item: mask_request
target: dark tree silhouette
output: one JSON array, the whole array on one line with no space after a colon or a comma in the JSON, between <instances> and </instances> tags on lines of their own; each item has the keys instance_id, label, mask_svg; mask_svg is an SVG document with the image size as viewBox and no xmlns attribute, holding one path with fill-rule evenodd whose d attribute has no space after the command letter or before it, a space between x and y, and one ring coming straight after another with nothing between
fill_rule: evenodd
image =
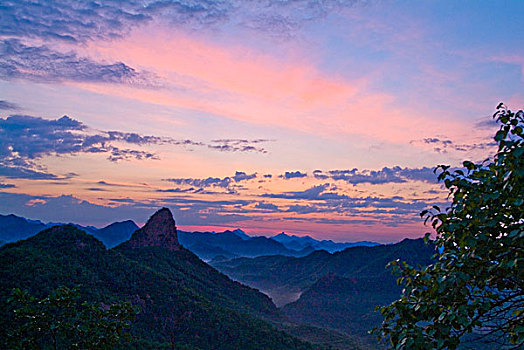
<instances>
[{"instance_id":1,"label":"dark tree silhouette","mask_svg":"<svg viewBox=\"0 0 524 350\"><path fill-rule=\"evenodd\" d=\"M494 135L499 149L493 159L478 164L468 161L463 162L465 170L450 171L449 166L438 166L435 170L449 192L452 201L449 208L442 210L436 206L420 213L436 230L436 239L432 241L440 252L435 256L436 262L424 268L416 268L397 261L390 263L401 276L398 281L405 285L400 299L385 307L379 309L385 319L380 329L381 338L388 340L394 349L455 349L463 339L492 342L498 347L517 348L524 346L524 214L524 148L523 133L524 111L513 112L500 103L493 117L500 123L500 130ZM428 233L425 240L431 240Z\"/></svg>"},{"instance_id":2,"label":"dark tree silhouette","mask_svg":"<svg viewBox=\"0 0 524 350\"><path fill-rule=\"evenodd\" d=\"M15 320L7 330L10 349L114 349L127 335L126 331L135 317L137 310L128 302L118 303L110 305L88 303L79 301L80 294L77 288L71 289L61 286L42 299L38 299L32 296L26 291L15 288L9 301L15 314Z\"/></svg>"}]
</instances>

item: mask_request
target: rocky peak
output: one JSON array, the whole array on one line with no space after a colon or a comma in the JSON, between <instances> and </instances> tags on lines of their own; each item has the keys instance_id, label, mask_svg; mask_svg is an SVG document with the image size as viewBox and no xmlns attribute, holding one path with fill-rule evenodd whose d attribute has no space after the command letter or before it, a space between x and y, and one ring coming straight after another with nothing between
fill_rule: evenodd
<instances>
[{"instance_id":1,"label":"rocky peak","mask_svg":"<svg viewBox=\"0 0 524 350\"><path fill-rule=\"evenodd\" d=\"M180 250L180 245L178 239L176 226L171 211L167 208L162 208L152 215L144 226L133 233L130 239L127 243L127 245L133 248L148 246L160 246L172 250Z\"/></svg>"}]
</instances>

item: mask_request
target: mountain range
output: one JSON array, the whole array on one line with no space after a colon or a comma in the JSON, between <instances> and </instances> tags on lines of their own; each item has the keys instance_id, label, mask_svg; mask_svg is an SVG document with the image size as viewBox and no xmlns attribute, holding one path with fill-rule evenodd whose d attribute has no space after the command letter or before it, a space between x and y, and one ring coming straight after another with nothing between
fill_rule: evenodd
<instances>
[{"instance_id":1,"label":"mountain range","mask_svg":"<svg viewBox=\"0 0 524 350\"><path fill-rule=\"evenodd\" d=\"M281 234L271 237L251 237L239 229L221 232L189 232L177 230L170 211L164 208L155 213L141 229L132 221L117 222L100 229L75 225L50 226L39 221L29 220L12 215L0 216L0 240L9 241L26 238L0 247L0 266L5 267L0 273L0 318L9 325L9 310L5 307L11 288L19 287L41 297L58 286L80 286L86 299L93 302L127 300L140 307L141 311L131 330L135 348L226 349L371 349L380 346L366 334L369 329L379 324L381 316L374 312L375 306L389 303L400 295L400 288L385 264L399 258L411 264L425 265L430 263L434 249L420 240L405 240L396 244L378 245L372 242L342 243Z\"/></svg>"},{"instance_id":2,"label":"mountain range","mask_svg":"<svg viewBox=\"0 0 524 350\"><path fill-rule=\"evenodd\" d=\"M325 250L329 252L335 252L353 246L368 246L377 245L377 243L369 242L338 243L328 240L316 240L308 236L292 236L281 233L272 237L257 236L253 238L240 229L221 232L196 232L178 231L178 239L183 246L205 261L216 259L229 259L237 257L255 257L267 255L305 256L316 250ZM43 230L64 223L43 223L37 220L31 220L11 214L9 215L0 215L0 242L12 242L30 237ZM92 235L105 244L107 248L112 248L123 242L127 241L138 227L132 220L113 223L103 228L98 228L91 226L83 226L76 224L70 224Z\"/></svg>"},{"instance_id":3,"label":"mountain range","mask_svg":"<svg viewBox=\"0 0 524 350\"><path fill-rule=\"evenodd\" d=\"M366 337L367 331L373 327L378 326L381 319L380 315L374 312L375 306L389 304L400 296L401 288L396 283L396 278L386 267L388 262L399 259L413 265L429 265L435 252L433 247L425 244L423 239L406 239L398 243L368 247L353 247L331 254L325 251L316 251L304 257L267 256L254 258L239 258L221 261L212 261L213 266L233 279L265 292L291 321L337 330L360 337Z\"/></svg>"},{"instance_id":4,"label":"mountain range","mask_svg":"<svg viewBox=\"0 0 524 350\"><path fill-rule=\"evenodd\" d=\"M314 240L310 237L290 236L282 233L272 237L251 237L239 229L221 232L192 232L178 231L170 210L163 208L154 214L141 229L133 221L116 222L101 229L72 224L55 226L11 215L0 215L0 275L0 324L5 325L5 331L0 333L0 343L4 343L13 323L13 312L8 301L12 288L20 288L41 299L60 286L79 288L85 301L104 305L127 300L141 310L130 328L131 342L121 348L146 349L330 349L334 350L379 349L383 347L367 331L380 325L381 317L375 310L376 306L389 304L400 296L402 287L397 285L396 278L386 266L388 262L399 260L422 266L432 263L435 249L420 239L407 239L394 244L378 245L372 242L341 243ZM474 348L485 349L485 345L468 341Z\"/></svg>"},{"instance_id":5,"label":"mountain range","mask_svg":"<svg viewBox=\"0 0 524 350\"><path fill-rule=\"evenodd\" d=\"M273 239L261 236L257 237L242 237L239 233L240 230L230 231L228 230L220 233L202 232L190 232L180 231L180 243L204 260L221 259L228 259L236 257L254 257L268 255L301 256L305 256L315 250L309 247L299 250L289 249L283 244Z\"/></svg>"},{"instance_id":6,"label":"mountain range","mask_svg":"<svg viewBox=\"0 0 524 350\"><path fill-rule=\"evenodd\" d=\"M96 238L72 225L53 226L28 239L6 244L0 250L0 320L8 328L0 336L0 343L7 332L13 316L7 302L11 290L16 287L26 290L40 298L59 286L79 286L84 298L92 302L107 303L126 299L141 309L131 328L132 342L129 347L140 349L303 349L325 348L299 339L275 327L286 320L266 295L230 279L203 262L195 255L179 244L174 220L168 209L162 209L153 215L144 227L135 231L129 240L109 250Z\"/></svg>"},{"instance_id":7,"label":"mountain range","mask_svg":"<svg viewBox=\"0 0 524 350\"><path fill-rule=\"evenodd\" d=\"M330 240L317 240L309 236L304 236L288 235L283 232L270 238L283 244L286 248L298 251L306 249L319 250L324 250L332 253L343 250L350 247L361 246L375 246L380 244L374 242L366 241L337 243Z\"/></svg>"},{"instance_id":8,"label":"mountain range","mask_svg":"<svg viewBox=\"0 0 524 350\"><path fill-rule=\"evenodd\" d=\"M0 241L6 243L28 238L47 228L55 226L64 225L64 223L44 223L38 220L31 220L11 214L5 215L0 215ZM131 220L120 222L115 222L107 226L100 229L92 226L83 226L76 224L69 224L94 236L105 244L109 249L129 239L132 233L140 228Z\"/></svg>"}]
</instances>

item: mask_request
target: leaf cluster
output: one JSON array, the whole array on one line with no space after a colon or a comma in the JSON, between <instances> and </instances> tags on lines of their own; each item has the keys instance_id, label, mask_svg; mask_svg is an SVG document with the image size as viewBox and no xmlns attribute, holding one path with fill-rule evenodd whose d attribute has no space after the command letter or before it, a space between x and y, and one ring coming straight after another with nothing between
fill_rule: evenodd
<instances>
[{"instance_id":1,"label":"leaf cluster","mask_svg":"<svg viewBox=\"0 0 524 350\"><path fill-rule=\"evenodd\" d=\"M440 165L434 170L449 192L451 205L443 210L436 206L421 213L426 222L430 222L436 233L436 239L432 240L426 234L426 240L435 244L439 252L436 256L436 262L424 268L415 268L397 260L390 264L400 276L398 282L404 286L402 297L388 306L379 309L385 319L380 329L382 339L388 339L394 349L456 349L466 336L478 342L487 342L499 347L517 348L524 345L524 271L523 267L524 237L523 205L524 201L524 142L523 135L524 111L513 112L500 103L493 117L500 123L500 128L494 137L499 146L495 157L480 163L465 161L462 169L451 171L449 166Z\"/></svg>"},{"instance_id":2,"label":"leaf cluster","mask_svg":"<svg viewBox=\"0 0 524 350\"><path fill-rule=\"evenodd\" d=\"M127 332L138 311L130 302L117 303L109 305L81 302L78 288L70 289L63 286L52 291L48 296L41 298L36 298L26 291L14 288L8 302L14 314L14 322L6 329L8 333L7 338L9 348L16 349L113 349L124 340L128 340Z\"/></svg>"}]
</instances>

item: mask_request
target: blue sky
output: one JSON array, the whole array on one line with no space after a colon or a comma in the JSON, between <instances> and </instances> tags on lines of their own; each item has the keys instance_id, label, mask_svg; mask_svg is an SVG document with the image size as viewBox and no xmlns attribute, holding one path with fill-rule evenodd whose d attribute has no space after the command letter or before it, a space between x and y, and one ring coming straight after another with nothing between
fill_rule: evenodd
<instances>
[{"instance_id":1,"label":"blue sky","mask_svg":"<svg viewBox=\"0 0 524 350\"><path fill-rule=\"evenodd\" d=\"M386 242L423 235L427 230L418 217L419 211L432 204L445 203L446 193L431 174L436 164L459 165L465 159L480 161L494 153L492 137L497 127L489 119L500 100L513 109L521 109L524 101L524 30L521 24L523 2L375 1L266 0L257 2L233 1L127 1L82 2L63 0L55 1L6 1L0 8L0 213L12 213L46 221L72 221L100 226L116 220L131 219L141 223L159 206L170 206L181 229L219 229L241 227L251 234L274 234L281 231L337 240L373 240Z\"/></svg>"}]
</instances>

